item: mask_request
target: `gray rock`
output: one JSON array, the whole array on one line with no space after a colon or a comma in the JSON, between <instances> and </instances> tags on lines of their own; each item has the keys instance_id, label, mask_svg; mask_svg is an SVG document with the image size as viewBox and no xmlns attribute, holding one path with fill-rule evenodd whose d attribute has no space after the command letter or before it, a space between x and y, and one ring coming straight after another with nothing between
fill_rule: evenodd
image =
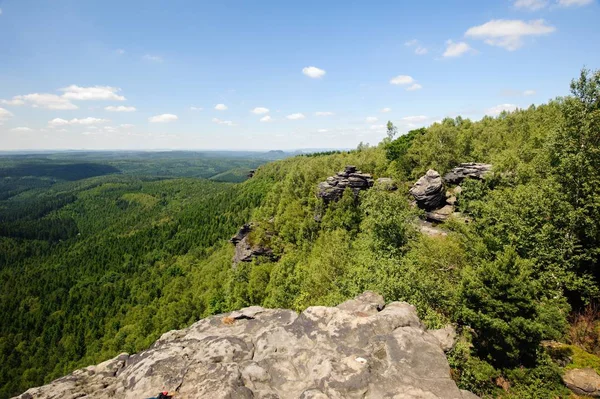
<instances>
[{"instance_id":1,"label":"gray rock","mask_svg":"<svg viewBox=\"0 0 600 399\"><path fill-rule=\"evenodd\" d=\"M583 369L571 369L566 371L563 377L564 384L575 393L579 395L584 395L594 397L600 397L600 377L594 369L590 368L585 368Z\"/></svg>"},{"instance_id":2,"label":"gray rock","mask_svg":"<svg viewBox=\"0 0 600 399\"><path fill-rule=\"evenodd\" d=\"M427 220L434 222L439 222L437 223L445 222L454 212L454 207L451 205L446 205L441 208L425 213Z\"/></svg>"},{"instance_id":3,"label":"gray rock","mask_svg":"<svg viewBox=\"0 0 600 399\"><path fill-rule=\"evenodd\" d=\"M492 169L492 164L474 163L462 163L445 174L443 178L445 183L454 185L455 184L459 184L466 178L483 179Z\"/></svg>"},{"instance_id":4,"label":"gray rock","mask_svg":"<svg viewBox=\"0 0 600 399\"><path fill-rule=\"evenodd\" d=\"M252 223L243 225L233 237L229 241L235 245L235 251L233 259L233 264L234 266L241 262L250 262L255 258L261 256L266 256L274 260L278 259L274 255L272 249L259 245L251 244L248 236L252 230L253 225Z\"/></svg>"},{"instance_id":5,"label":"gray rock","mask_svg":"<svg viewBox=\"0 0 600 399\"><path fill-rule=\"evenodd\" d=\"M356 167L350 165L345 167L344 171L340 171L333 176L328 177L325 181L318 184L317 196L323 199L326 203L339 200L342 196L346 188L350 188L356 197L360 191L368 189L373 186L374 182L371 175L358 171Z\"/></svg>"},{"instance_id":6,"label":"gray rock","mask_svg":"<svg viewBox=\"0 0 600 399\"><path fill-rule=\"evenodd\" d=\"M17 398L53 399L58 398L147 398L165 389L176 393L178 399L197 398L292 398L315 399L338 398L433 398L464 399L477 397L460 390L450 376L450 370L438 338L425 330L413 306L403 302L394 302L384 306L383 297L372 292L367 292L336 307L312 306L300 314L287 310L253 307L204 319L183 330L175 330L163 334L151 348L136 355L123 354L112 360L80 370L41 387L32 388Z\"/></svg>"},{"instance_id":7,"label":"gray rock","mask_svg":"<svg viewBox=\"0 0 600 399\"><path fill-rule=\"evenodd\" d=\"M450 351L455 345L457 336L455 326L449 325L441 329L429 330L428 333L437 339L439 343L441 348L446 352Z\"/></svg>"},{"instance_id":8,"label":"gray rock","mask_svg":"<svg viewBox=\"0 0 600 399\"><path fill-rule=\"evenodd\" d=\"M434 170L430 169L427 173L418 180L409 191L415 199L418 207L427 211L431 211L440 207L445 203L445 191L443 182L438 172Z\"/></svg>"}]
</instances>

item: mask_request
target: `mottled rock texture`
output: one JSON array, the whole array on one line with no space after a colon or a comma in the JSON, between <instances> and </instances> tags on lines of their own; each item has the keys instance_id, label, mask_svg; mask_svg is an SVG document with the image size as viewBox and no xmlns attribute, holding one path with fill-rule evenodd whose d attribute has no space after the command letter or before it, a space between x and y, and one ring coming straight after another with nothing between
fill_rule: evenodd
<instances>
[{"instance_id":1,"label":"mottled rock texture","mask_svg":"<svg viewBox=\"0 0 600 399\"><path fill-rule=\"evenodd\" d=\"M227 314L206 318L185 329L166 333L149 349L136 355L123 354L109 361L82 369L42 387L32 388L17 398L23 399L80 398L148 398L163 390L175 391L178 399L195 398L223 399L228 398L314 398L364 398L369 399L392 398L432 398L464 399L476 396L459 389L450 377L450 370L441 345L436 333L426 331L413 306L402 302L394 302L384 306L383 297L371 292L367 292L336 307L310 307L300 314L287 310L251 307Z\"/></svg>"},{"instance_id":2,"label":"mottled rock texture","mask_svg":"<svg viewBox=\"0 0 600 399\"><path fill-rule=\"evenodd\" d=\"M444 184L441 177L437 171L430 169L427 173L418 180L409 191L415 199L418 207L427 211L432 211L444 205L446 200Z\"/></svg>"},{"instance_id":3,"label":"mottled rock texture","mask_svg":"<svg viewBox=\"0 0 600 399\"><path fill-rule=\"evenodd\" d=\"M444 175L443 179L445 183L453 185L460 184L465 178L482 179L487 173L491 172L492 168L492 164L474 163L462 163L457 166Z\"/></svg>"},{"instance_id":4,"label":"mottled rock texture","mask_svg":"<svg viewBox=\"0 0 600 399\"><path fill-rule=\"evenodd\" d=\"M241 262L250 262L255 258L261 256L265 256L276 259L271 249L265 246L250 243L249 235L252 230L253 225L251 223L243 225L233 237L229 241L235 245L235 251L233 259L233 264L234 266Z\"/></svg>"},{"instance_id":5,"label":"mottled rock texture","mask_svg":"<svg viewBox=\"0 0 600 399\"><path fill-rule=\"evenodd\" d=\"M346 188L351 189L356 196L362 190L366 190L373 186L374 182L372 176L369 174L363 173L354 166L349 165L345 167L344 171L340 171L336 175L328 177L324 182L319 183L318 187L317 196L321 198L326 202L336 201L341 198Z\"/></svg>"},{"instance_id":6,"label":"mottled rock texture","mask_svg":"<svg viewBox=\"0 0 600 399\"><path fill-rule=\"evenodd\" d=\"M600 377L596 371L592 368L585 368L583 369L571 369L566 371L563 377L564 384L575 393L579 395L583 395L591 397L600 397Z\"/></svg>"}]
</instances>

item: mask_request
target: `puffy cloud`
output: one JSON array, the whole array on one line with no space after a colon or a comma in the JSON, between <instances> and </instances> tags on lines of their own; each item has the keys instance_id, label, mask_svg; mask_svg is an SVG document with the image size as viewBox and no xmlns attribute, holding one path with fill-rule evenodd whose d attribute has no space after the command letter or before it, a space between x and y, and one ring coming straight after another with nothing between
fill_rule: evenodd
<instances>
[{"instance_id":1,"label":"puffy cloud","mask_svg":"<svg viewBox=\"0 0 600 399\"><path fill-rule=\"evenodd\" d=\"M467 43L463 42L453 42L452 40L448 40L445 45L447 45L446 50L443 54L443 57L458 57L464 54L473 50Z\"/></svg>"},{"instance_id":2,"label":"puffy cloud","mask_svg":"<svg viewBox=\"0 0 600 399\"><path fill-rule=\"evenodd\" d=\"M413 91L422 89L422 85L418 84L419 83L415 83L405 89L408 91Z\"/></svg>"},{"instance_id":3,"label":"puffy cloud","mask_svg":"<svg viewBox=\"0 0 600 399\"><path fill-rule=\"evenodd\" d=\"M391 111L391 108L385 107L387 108L384 108L379 112L386 113Z\"/></svg>"},{"instance_id":4,"label":"puffy cloud","mask_svg":"<svg viewBox=\"0 0 600 399\"><path fill-rule=\"evenodd\" d=\"M122 101L126 100L124 96L117 94L122 89L116 87L104 86L82 87L76 85L72 85L59 90L64 92L62 97L71 100L107 100Z\"/></svg>"},{"instance_id":5,"label":"puffy cloud","mask_svg":"<svg viewBox=\"0 0 600 399\"><path fill-rule=\"evenodd\" d=\"M219 103L221 104L217 104L214 108L215 110L224 111L228 109L228 108L225 104Z\"/></svg>"},{"instance_id":6,"label":"puffy cloud","mask_svg":"<svg viewBox=\"0 0 600 399\"><path fill-rule=\"evenodd\" d=\"M56 118L48 122L48 126L49 125L53 127L59 126L74 125L92 125L106 123L111 121L105 119L90 117L81 119L75 118L70 120L66 120L61 118Z\"/></svg>"},{"instance_id":7,"label":"puffy cloud","mask_svg":"<svg viewBox=\"0 0 600 399\"><path fill-rule=\"evenodd\" d=\"M561 6L565 7L576 6L582 6L592 4L594 0L558 0L558 4Z\"/></svg>"},{"instance_id":8,"label":"puffy cloud","mask_svg":"<svg viewBox=\"0 0 600 399\"><path fill-rule=\"evenodd\" d=\"M414 123L423 122L429 119L427 116L422 115L419 115L415 116L409 116L401 118L402 121L410 123Z\"/></svg>"},{"instance_id":9,"label":"puffy cloud","mask_svg":"<svg viewBox=\"0 0 600 399\"><path fill-rule=\"evenodd\" d=\"M305 119L305 115L304 115L301 113L293 113L295 114L291 114L287 116L286 117L286 118L292 120L296 120Z\"/></svg>"},{"instance_id":10,"label":"puffy cloud","mask_svg":"<svg viewBox=\"0 0 600 399\"><path fill-rule=\"evenodd\" d=\"M524 96L531 96L536 94L536 91L534 90L525 90L523 93Z\"/></svg>"},{"instance_id":11,"label":"puffy cloud","mask_svg":"<svg viewBox=\"0 0 600 399\"><path fill-rule=\"evenodd\" d=\"M0 108L0 122L8 119L12 117L13 115L11 112L3 108Z\"/></svg>"},{"instance_id":12,"label":"puffy cloud","mask_svg":"<svg viewBox=\"0 0 600 399\"><path fill-rule=\"evenodd\" d=\"M105 107L105 110L113 112L132 112L136 111L136 108L132 106L109 106Z\"/></svg>"},{"instance_id":13,"label":"puffy cloud","mask_svg":"<svg viewBox=\"0 0 600 399\"><path fill-rule=\"evenodd\" d=\"M230 126L235 126L235 124L231 121L225 120L221 120L218 118L213 118L212 121L213 122L217 124L220 124Z\"/></svg>"},{"instance_id":14,"label":"puffy cloud","mask_svg":"<svg viewBox=\"0 0 600 399\"><path fill-rule=\"evenodd\" d=\"M255 107L251 112L258 115L269 113L269 109L264 107Z\"/></svg>"},{"instance_id":15,"label":"puffy cloud","mask_svg":"<svg viewBox=\"0 0 600 399\"><path fill-rule=\"evenodd\" d=\"M190 110L195 111L201 111L204 109L201 107L190 106Z\"/></svg>"},{"instance_id":16,"label":"puffy cloud","mask_svg":"<svg viewBox=\"0 0 600 399\"><path fill-rule=\"evenodd\" d=\"M132 124L120 124L119 127L123 129L130 129L134 127L134 125Z\"/></svg>"},{"instance_id":17,"label":"puffy cloud","mask_svg":"<svg viewBox=\"0 0 600 399\"><path fill-rule=\"evenodd\" d=\"M428 53L428 49L424 47L420 46L418 46L415 50L415 54L420 55L424 55Z\"/></svg>"},{"instance_id":18,"label":"puffy cloud","mask_svg":"<svg viewBox=\"0 0 600 399\"><path fill-rule=\"evenodd\" d=\"M10 130L13 132L30 132L34 130L28 127L17 127Z\"/></svg>"},{"instance_id":19,"label":"puffy cloud","mask_svg":"<svg viewBox=\"0 0 600 399\"><path fill-rule=\"evenodd\" d=\"M163 58L160 56L148 54L147 54L143 56L143 59L148 61L161 63L162 61L163 63Z\"/></svg>"},{"instance_id":20,"label":"puffy cloud","mask_svg":"<svg viewBox=\"0 0 600 399\"><path fill-rule=\"evenodd\" d=\"M411 47L416 46L415 50L415 54L420 55L424 55L428 53L428 49L420 45L418 40L414 39L408 41L404 43L406 47Z\"/></svg>"},{"instance_id":21,"label":"puffy cloud","mask_svg":"<svg viewBox=\"0 0 600 399\"><path fill-rule=\"evenodd\" d=\"M548 5L548 0L516 0L513 5L515 8L520 9L524 9L532 11L535 11L544 8Z\"/></svg>"},{"instance_id":22,"label":"puffy cloud","mask_svg":"<svg viewBox=\"0 0 600 399\"><path fill-rule=\"evenodd\" d=\"M317 132L320 133L326 133L330 130L326 129L318 129Z\"/></svg>"},{"instance_id":23,"label":"puffy cloud","mask_svg":"<svg viewBox=\"0 0 600 399\"><path fill-rule=\"evenodd\" d=\"M317 111L316 113L315 111L315 116L330 116L334 115L334 113L329 111Z\"/></svg>"},{"instance_id":24,"label":"puffy cloud","mask_svg":"<svg viewBox=\"0 0 600 399\"><path fill-rule=\"evenodd\" d=\"M12 100L2 100L2 104L13 105L29 105L35 108L43 108L55 110L70 110L77 109L78 107L65 98L54 94L42 93L33 93L31 94L15 96Z\"/></svg>"},{"instance_id":25,"label":"puffy cloud","mask_svg":"<svg viewBox=\"0 0 600 399\"><path fill-rule=\"evenodd\" d=\"M386 129L386 125L380 124L378 125L371 125L370 128L372 130L381 130Z\"/></svg>"},{"instance_id":26,"label":"puffy cloud","mask_svg":"<svg viewBox=\"0 0 600 399\"><path fill-rule=\"evenodd\" d=\"M323 77L326 73L326 71L322 69L312 66L308 66L310 67L305 67L302 69L302 73L307 76L313 78L319 78Z\"/></svg>"},{"instance_id":27,"label":"puffy cloud","mask_svg":"<svg viewBox=\"0 0 600 399\"><path fill-rule=\"evenodd\" d=\"M523 45L523 38L529 36L538 36L550 34L556 30L553 26L547 25L543 19L533 20L528 22L520 20L503 20L492 20L484 24L470 28L466 31L465 35L474 39L484 40L485 43L494 46L498 46L513 51L519 48Z\"/></svg>"},{"instance_id":28,"label":"puffy cloud","mask_svg":"<svg viewBox=\"0 0 600 399\"><path fill-rule=\"evenodd\" d=\"M407 75L398 75L390 80L390 84L399 85L407 85L415 82L415 81L411 76Z\"/></svg>"},{"instance_id":29,"label":"puffy cloud","mask_svg":"<svg viewBox=\"0 0 600 399\"><path fill-rule=\"evenodd\" d=\"M154 123L165 123L174 121L178 120L178 116L173 114L160 114L162 115L158 115L148 118L149 122Z\"/></svg>"},{"instance_id":30,"label":"puffy cloud","mask_svg":"<svg viewBox=\"0 0 600 399\"><path fill-rule=\"evenodd\" d=\"M517 109L517 106L513 104L501 104L490 108L486 110L486 115L496 116L505 111L509 112L514 110Z\"/></svg>"},{"instance_id":31,"label":"puffy cloud","mask_svg":"<svg viewBox=\"0 0 600 399\"><path fill-rule=\"evenodd\" d=\"M377 121L379 119L376 117L370 116L365 119L365 122L369 123L373 123Z\"/></svg>"},{"instance_id":32,"label":"puffy cloud","mask_svg":"<svg viewBox=\"0 0 600 399\"><path fill-rule=\"evenodd\" d=\"M2 15L2 9L0 7L0 15Z\"/></svg>"},{"instance_id":33,"label":"puffy cloud","mask_svg":"<svg viewBox=\"0 0 600 399\"><path fill-rule=\"evenodd\" d=\"M260 122L270 122L274 120L270 117L272 116L267 115L265 116L261 118L260 117Z\"/></svg>"}]
</instances>

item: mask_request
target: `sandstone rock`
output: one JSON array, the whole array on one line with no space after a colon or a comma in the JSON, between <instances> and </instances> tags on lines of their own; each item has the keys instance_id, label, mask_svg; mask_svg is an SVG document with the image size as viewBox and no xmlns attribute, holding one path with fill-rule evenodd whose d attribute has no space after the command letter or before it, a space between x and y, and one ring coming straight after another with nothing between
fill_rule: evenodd
<instances>
[{"instance_id":1,"label":"sandstone rock","mask_svg":"<svg viewBox=\"0 0 600 399\"><path fill-rule=\"evenodd\" d=\"M425 330L413 306L403 302L394 302L384 306L382 297L372 292L367 292L334 308L318 306L308 308L300 314L287 310L252 307L235 312L206 318L185 329L166 333L149 349L133 356L125 354L96 366L80 370L44 386L30 389L17 398L21 399L88 398L145 398L153 396L163 389L176 392L179 399L196 398L301 398L305 399L346 398L430 398L467 399L477 397L459 389L450 377L450 370L438 338Z\"/></svg>"},{"instance_id":2,"label":"sandstone rock","mask_svg":"<svg viewBox=\"0 0 600 399\"><path fill-rule=\"evenodd\" d=\"M564 384L575 393L579 395L583 395L595 397L600 397L600 377L594 369L590 368L585 368L583 369L571 369L566 371L563 377Z\"/></svg>"},{"instance_id":3,"label":"sandstone rock","mask_svg":"<svg viewBox=\"0 0 600 399\"><path fill-rule=\"evenodd\" d=\"M445 183L450 184L459 184L466 178L483 179L487 173L491 172L492 168L492 164L474 163L462 163L457 167L453 168L452 170L445 174L443 178Z\"/></svg>"},{"instance_id":4,"label":"sandstone rock","mask_svg":"<svg viewBox=\"0 0 600 399\"><path fill-rule=\"evenodd\" d=\"M265 256L276 259L271 249L266 247L250 243L248 236L252 229L253 224L244 224L238 231L229 241L235 245L235 253L233 259L234 266L241 262L250 262L255 258L261 256Z\"/></svg>"},{"instance_id":5,"label":"sandstone rock","mask_svg":"<svg viewBox=\"0 0 600 399\"><path fill-rule=\"evenodd\" d=\"M426 212L426 216L427 220L434 222L439 222L437 223L445 222L454 212L454 207L451 205L446 205L441 208L428 212Z\"/></svg>"},{"instance_id":6,"label":"sandstone rock","mask_svg":"<svg viewBox=\"0 0 600 399\"><path fill-rule=\"evenodd\" d=\"M383 190L390 191L394 191L398 189L398 188L396 184L393 179L386 177L382 177L377 179L375 183L376 187L377 187Z\"/></svg>"},{"instance_id":7,"label":"sandstone rock","mask_svg":"<svg viewBox=\"0 0 600 399\"><path fill-rule=\"evenodd\" d=\"M443 205L445 202L445 191L443 182L438 172L434 170L430 169L427 173L418 180L409 191L415 199L419 208L429 211L436 209Z\"/></svg>"},{"instance_id":8,"label":"sandstone rock","mask_svg":"<svg viewBox=\"0 0 600 399\"><path fill-rule=\"evenodd\" d=\"M334 176L330 176L325 181L318 184L318 189L317 196L327 202L336 201L341 198L346 188L350 188L354 193L356 197L361 190L365 190L373 186L373 180L371 175L363 173L357 170L355 166L350 165L345 167L344 171L340 171Z\"/></svg>"},{"instance_id":9,"label":"sandstone rock","mask_svg":"<svg viewBox=\"0 0 600 399\"><path fill-rule=\"evenodd\" d=\"M453 325L449 325L441 329L434 330L430 330L427 332L438 340L441 348L446 352L450 351L454 346L456 342L457 335L456 330Z\"/></svg>"}]
</instances>

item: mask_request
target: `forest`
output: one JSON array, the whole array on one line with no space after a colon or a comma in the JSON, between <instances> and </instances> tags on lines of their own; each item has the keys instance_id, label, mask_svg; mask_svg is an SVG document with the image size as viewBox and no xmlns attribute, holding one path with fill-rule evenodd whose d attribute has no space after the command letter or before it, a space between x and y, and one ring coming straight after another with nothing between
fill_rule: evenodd
<instances>
[{"instance_id":1,"label":"forest","mask_svg":"<svg viewBox=\"0 0 600 399\"><path fill-rule=\"evenodd\" d=\"M427 327L436 328L451 323L458 325L459 341L448 356L454 378L461 387L484 397L525 398L570 397L560 377L566 368L593 367L600 373L599 271L600 253L600 71L583 70L570 84L571 94L539 105L473 121L456 117L398 136L392 123L388 124L388 137L375 146L360 145L358 149L290 157L267 163L268 158L200 157L200 162L181 154L176 161L156 154L141 161L120 158L64 155L0 158L0 312L0 399L124 352L134 353L148 347L165 331L186 327L200 318L252 305L300 310L312 305L335 305L368 289L381 293L387 301L406 301L416 306ZM444 224L447 236L422 235L416 226L423 213L410 205L408 188L431 167L443 175L460 162L484 162L494 165L491 179L464 181L456 204L471 222L453 218ZM316 196L317 184L350 164L376 177L391 177L399 190L365 189L357 198L348 189L339 201L326 204ZM241 225L253 221L252 241L270 248L275 256L261 257L231 267L234 248L228 241ZM569 364L556 363L557 350L571 359ZM239 171L257 168L249 180ZM226 182L210 178L224 173ZM550 349L544 343L550 341L560 343Z\"/></svg>"}]
</instances>

